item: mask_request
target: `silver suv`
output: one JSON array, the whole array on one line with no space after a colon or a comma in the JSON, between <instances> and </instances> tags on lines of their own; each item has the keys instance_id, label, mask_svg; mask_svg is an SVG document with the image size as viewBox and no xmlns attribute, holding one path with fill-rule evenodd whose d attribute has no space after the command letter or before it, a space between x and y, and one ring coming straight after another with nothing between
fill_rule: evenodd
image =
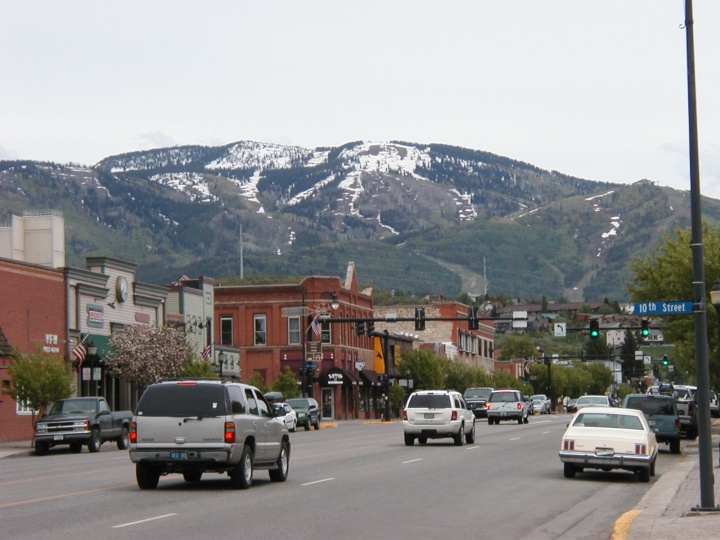
<instances>
[{"instance_id":1,"label":"silver suv","mask_svg":"<svg viewBox=\"0 0 720 540\"><path fill-rule=\"evenodd\" d=\"M522 393L517 390L497 390L492 392L487 401L487 410L488 424L498 424L502 420L516 420L519 424L528 423L529 407L528 402L524 400Z\"/></svg>"},{"instance_id":2,"label":"silver suv","mask_svg":"<svg viewBox=\"0 0 720 540\"><path fill-rule=\"evenodd\" d=\"M405 445L413 446L416 437L420 444L425 444L429 438L434 439L452 437L456 446L461 446L465 441L470 444L474 443L476 431L474 414L468 410L462 395L457 391L435 390L431 391L416 391L410 396L402 413Z\"/></svg>"},{"instance_id":3,"label":"silver suv","mask_svg":"<svg viewBox=\"0 0 720 540\"><path fill-rule=\"evenodd\" d=\"M161 476L179 472L187 482L198 482L205 472L227 473L234 488L246 489L252 484L254 469L267 469L273 482L285 482L289 473L290 443L287 426L277 418L259 390L249 385L212 379L195 379L191 380L164 380L149 386L142 395L130 427L130 459L136 466L136 479L140 489L155 489Z\"/></svg>"}]
</instances>

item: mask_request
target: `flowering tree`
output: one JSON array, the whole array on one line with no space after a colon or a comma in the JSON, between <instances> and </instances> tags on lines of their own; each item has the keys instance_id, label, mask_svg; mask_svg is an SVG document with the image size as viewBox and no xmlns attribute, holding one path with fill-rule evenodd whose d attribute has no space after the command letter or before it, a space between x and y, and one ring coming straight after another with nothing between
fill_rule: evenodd
<instances>
[{"instance_id":1,"label":"flowering tree","mask_svg":"<svg viewBox=\"0 0 720 540\"><path fill-rule=\"evenodd\" d=\"M188 342L184 333L170 326L129 325L113 333L108 341L112 351L105 356L105 364L110 373L135 385L139 388L144 388L162 378L178 376L186 365L197 359L195 352Z\"/></svg>"}]
</instances>

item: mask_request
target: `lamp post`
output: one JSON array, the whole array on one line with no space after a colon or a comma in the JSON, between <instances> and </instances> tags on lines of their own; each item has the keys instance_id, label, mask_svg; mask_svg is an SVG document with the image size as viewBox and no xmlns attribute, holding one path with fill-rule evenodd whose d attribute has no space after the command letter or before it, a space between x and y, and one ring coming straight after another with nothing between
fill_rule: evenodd
<instances>
[{"instance_id":1,"label":"lamp post","mask_svg":"<svg viewBox=\"0 0 720 540\"><path fill-rule=\"evenodd\" d=\"M221 380L223 376L223 364L226 360L226 356L224 351L220 351L217 356L217 358L219 366L219 374Z\"/></svg>"},{"instance_id":2,"label":"lamp post","mask_svg":"<svg viewBox=\"0 0 720 540\"><path fill-rule=\"evenodd\" d=\"M312 397L312 374L313 370L309 368L306 356L307 342L307 336L310 326L303 328L303 324L306 306L306 297L315 295L318 296L331 295L331 302L330 306L333 311L339 309L339 304L337 294L333 291L308 291L302 287L301 291L302 297L302 308L303 318L301 318L301 328L302 334L301 338L302 352L302 366L301 370L302 392L302 397Z\"/></svg>"},{"instance_id":3,"label":"lamp post","mask_svg":"<svg viewBox=\"0 0 720 540\"><path fill-rule=\"evenodd\" d=\"M88 356L90 360L90 377L91 381L90 386L90 391L91 395L97 396L97 386L95 372L95 363L97 356L97 347L94 342L90 341L87 348Z\"/></svg>"}]
</instances>

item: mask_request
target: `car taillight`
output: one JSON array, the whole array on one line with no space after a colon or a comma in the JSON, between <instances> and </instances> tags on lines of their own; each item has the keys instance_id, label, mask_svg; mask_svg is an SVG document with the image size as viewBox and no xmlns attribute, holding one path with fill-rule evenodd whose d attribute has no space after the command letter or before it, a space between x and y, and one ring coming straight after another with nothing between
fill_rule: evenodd
<instances>
[{"instance_id":1,"label":"car taillight","mask_svg":"<svg viewBox=\"0 0 720 540\"><path fill-rule=\"evenodd\" d=\"M485 407L488 411L490 408L490 403L486 403L485 406Z\"/></svg>"},{"instance_id":2,"label":"car taillight","mask_svg":"<svg viewBox=\"0 0 720 540\"><path fill-rule=\"evenodd\" d=\"M235 443L236 440L235 425L233 422L225 422L225 430L224 439L226 443Z\"/></svg>"},{"instance_id":3,"label":"car taillight","mask_svg":"<svg viewBox=\"0 0 720 540\"><path fill-rule=\"evenodd\" d=\"M453 410L451 416L451 421L456 421L457 419L457 411Z\"/></svg>"},{"instance_id":4,"label":"car taillight","mask_svg":"<svg viewBox=\"0 0 720 540\"><path fill-rule=\"evenodd\" d=\"M517 409L519 410L522 409L522 403L518 403L517 405Z\"/></svg>"},{"instance_id":5,"label":"car taillight","mask_svg":"<svg viewBox=\"0 0 720 540\"><path fill-rule=\"evenodd\" d=\"M645 455L646 453L646 445L644 444L636 444L635 447L635 454L641 455Z\"/></svg>"},{"instance_id":6,"label":"car taillight","mask_svg":"<svg viewBox=\"0 0 720 540\"><path fill-rule=\"evenodd\" d=\"M573 451L574 449L574 440L564 440L563 443L563 450L569 451Z\"/></svg>"},{"instance_id":7,"label":"car taillight","mask_svg":"<svg viewBox=\"0 0 720 540\"><path fill-rule=\"evenodd\" d=\"M405 421L409 420L408 419L407 411L405 410L403 410L402 413L402 419Z\"/></svg>"},{"instance_id":8,"label":"car taillight","mask_svg":"<svg viewBox=\"0 0 720 540\"><path fill-rule=\"evenodd\" d=\"M571 412L576 413L578 410L579 409L575 406L573 406L571 410Z\"/></svg>"},{"instance_id":9,"label":"car taillight","mask_svg":"<svg viewBox=\"0 0 720 540\"><path fill-rule=\"evenodd\" d=\"M135 422L131 422L130 425L129 435L129 439L130 443L136 443L137 441L137 430L136 432L137 427Z\"/></svg>"},{"instance_id":10,"label":"car taillight","mask_svg":"<svg viewBox=\"0 0 720 540\"><path fill-rule=\"evenodd\" d=\"M680 430L680 423L679 419L676 419L674 425L674 429L676 430Z\"/></svg>"}]
</instances>

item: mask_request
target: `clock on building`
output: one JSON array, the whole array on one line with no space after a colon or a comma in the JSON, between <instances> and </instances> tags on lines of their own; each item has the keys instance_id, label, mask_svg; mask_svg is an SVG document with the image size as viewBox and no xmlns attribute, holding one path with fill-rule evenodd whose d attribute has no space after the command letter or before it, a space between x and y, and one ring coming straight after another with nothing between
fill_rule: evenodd
<instances>
[{"instance_id":1,"label":"clock on building","mask_svg":"<svg viewBox=\"0 0 720 540\"><path fill-rule=\"evenodd\" d=\"M116 300L119 302L123 302L127 299L128 295L128 283L126 277L120 276L116 278Z\"/></svg>"}]
</instances>

